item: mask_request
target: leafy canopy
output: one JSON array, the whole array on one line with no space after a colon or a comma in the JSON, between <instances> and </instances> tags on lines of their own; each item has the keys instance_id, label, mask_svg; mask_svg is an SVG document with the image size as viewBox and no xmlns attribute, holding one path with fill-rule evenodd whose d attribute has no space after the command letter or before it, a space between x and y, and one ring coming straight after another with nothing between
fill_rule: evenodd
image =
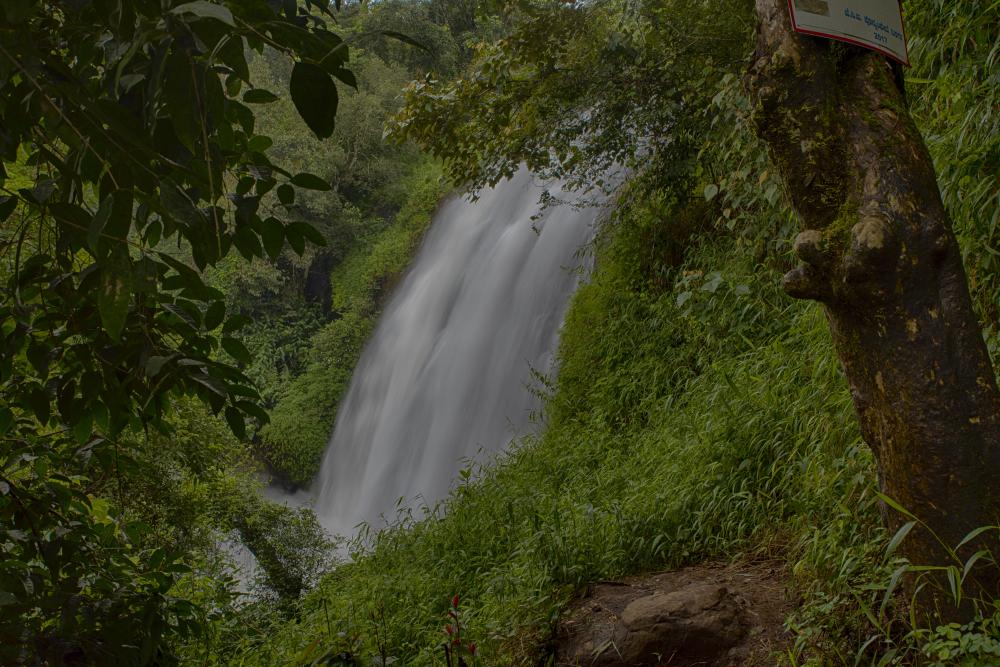
<instances>
[{"instance_id":1,"label":"leafy canopy","mask_svg":"<svg viewBox=\"0 0 1000 667\"><path fill-rule=\"evenodd\" d=\"M308 223L260 214L261 198L274 189L285 211L291 211L298 188L329 190L328 181L308 173L290 173L268 159L272 139L256 132L254 107L277 99L276 93L253 86L246 53L272 47L294 61L290 95L300 115L319 138L331 136L338 102L337 81L354 86L346 44L328 25L333 16L326 2L137 0L6 0L0 7L0 438L0 647L0 663L38 654L56 664L72 657L109 664L165 661L163 637L198 631L197 610L168 592L183 569L172 552L142 549L143 525L123 523L93 494L130 459L125 433L164 427L172 396L197 396L225 418L236 435L243 435L247 419L267 420L251 381L225 358L247 363L250 354L234 334L246 320L228 312L222 293L206 284L201 273L236 250L243 258L276 257L286 244L299 253L324 238Z\"/></svg>"}]
</instances>

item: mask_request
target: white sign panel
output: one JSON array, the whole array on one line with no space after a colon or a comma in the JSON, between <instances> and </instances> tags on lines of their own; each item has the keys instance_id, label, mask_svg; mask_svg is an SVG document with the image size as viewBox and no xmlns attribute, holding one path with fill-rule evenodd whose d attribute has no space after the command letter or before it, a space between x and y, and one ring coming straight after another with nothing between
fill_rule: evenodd
<instances>
[{"instance_id":1,"label":"white sign panel","mask_svg":"<svg viewBox=\"0 0 1000 667\"><path fill-rule=\"evenodd\" d=\"M799 33L835 39L878 51L905 65L909 65L902 15L899 0L788 0L794 29Z\"/></svg>"}]
</instances>

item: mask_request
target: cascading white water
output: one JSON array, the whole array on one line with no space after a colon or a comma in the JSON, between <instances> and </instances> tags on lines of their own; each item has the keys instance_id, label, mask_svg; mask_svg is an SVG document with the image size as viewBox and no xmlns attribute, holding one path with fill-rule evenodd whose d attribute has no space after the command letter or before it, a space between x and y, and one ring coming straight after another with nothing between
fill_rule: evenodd
<instances>
[{"instance_id":1,"label":"cascading white water","mask_svg":"<svg viewBox=\"0 0 1000 667\"><path fill-rule=\"evenodd\" d=\"M512 178L482 192L475 203L458 197L442 205L407 275L389 301L359 361L344 399L317 479L315 511L321 522L332 532L349 535L357 524L392 514L400 497L408 504L418 498L430 505L444 497L466 458L501 449L516 435L523 435L538 401L528 389L531 368L546 372L550 369L565 308L579 278L577 252L590 237L599 208L564 204L540 208L539 197L546 190L558 198L568 197L554 184L541 184L524 168Z\"/></svg>"}]
</instances>

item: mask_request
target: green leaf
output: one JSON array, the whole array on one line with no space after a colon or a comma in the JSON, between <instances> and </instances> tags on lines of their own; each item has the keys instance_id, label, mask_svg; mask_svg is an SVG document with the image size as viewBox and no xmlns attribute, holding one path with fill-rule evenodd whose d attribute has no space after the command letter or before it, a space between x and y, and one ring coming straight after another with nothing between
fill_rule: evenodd
<instances>
[{"instance_id":1,"label":"green leaf","mask_svg":"<svg viewBox=\"0 0 1000 667\"><path fill-rule=\"evenodd\" d=\"M293 204L295 199L295 189L290 185L286 183L279 186L276 191L279 201L284 205L289 206Z\"/></svg>"},{"instance_id":2,"label":"green leaf","mask_svg":"<svg viewBox=\"0 0 1000 667\"><path fill-rule=\"evenodd\" d=\"M8 196L6 197L0 197L0 222L6 221L17 207L18 198L13 196Z\"/></svg>"},{"instance_id":3,"label":"green leaf","mask_svg":"<svg viewBox=\"0 0 1000 667\"><path fill-rule=\"evenodd\" d=\"M173 50L167 58L164 68L165 78L161 93L161 97L168 113L169 119L178 138L189 151L194 151L196 141L199 137L201 125L196 104L196 87L192 70L194 65L187 54L179 50Z\"/></svg>"},{"instance_id":4,"label":"green leaf","mask_svg":"<svg viewBox=\"0 0 1000 667\"><path fill-rule=\"evenodd\" d=\"M964 582L972 568L973 568L976 562L983 558L987 558L987 561L995 566L992 556L988 550L979 550L965 562L962 574L962 581Z\"/></svg>"},{"instance_id":5,"label":"green leaf","mask_svg":"<svg viewBox=\"0 0 1000 667\"><path fill-rule=\"evenodd\" d=\"M234 243L239 251L247 260L251 260L255 257L261 256L264 253L259 238L250 226L243 226L236 231L233 239Z\"/></svg>"},{"instance_id":6,"label":"green leaf","mask_svg":"<svg viewBox=\"0 0 1000 667\"><path fill-rule=\"evenodd\" d=\"M322 247L327 246L327 239L313 226L304 222L294 222L288 226L294 229L293 233L303 237L315 245Z\"/></svg>"},{"instance_id":7,"label":"green leaf","mask_svg":"<svg viewBox=\"0 0 1000 667\"><path fill-rule=\"evenodd\" d=\"M197 382L207 388L216 395L222 397L226 396L225 386L217 379L206 374L200 373L195 373L189 376L191 380Z\"/></svg>"},{"instance_id":8,"label":"green leaf","mask_svg":"<svg viewBox=\"0 0 1000 667\"><path fill-rule=\"evenodd\" d=\"M170 12L174 14L191 14L203 18L211 18L222 22L235 28L236 26L233 16L229 9L222 5L213 3L206 0L198 0L174 7Z\"/></svg>"},{"instance_id":9,"label":"green leaf","mask_svg":"<svg viewBox=\"0 0 1000 667\"><path fill-rule=\"evenodd\" d=\"M892 573L890 580L883 597L880 607L880 614L882 614L891 600L893 593L897 587L902 576L910 569L908 563L900 566Z\"/></svg>"},{"instance_id":10,"label":"green leaf","mask_svg":"<svg viewBox=\"0 0 1000 667\"><path fill-rule=\"evenodd\" d=\"M237 339L229 337L223 337L221 342L223 349L238 361L249 364L252 360L252 356L242 342Z\"/></svg>"},{"instance_id":11,"label":"green leaf","mask_svg":"<svg viewBox=\"0 0 1000 667\"><path fill-rule=\"evenodd\" d=\"M269 137L261 135L257 135L248 140L247 147L249 151L262 153L268 150L273 144L273 140Z\"/></svg>"},{"instance_id":12,"label":"green leaf","mask_svg":"<svg viewBox=\"0 0 1000 667\"><path fill-rule=\"evenodd\" d=\"M887 557L894 552L916 524L916 522L911 520L903 525L895 534L888 544L885 552Z\"/></svg>"},{"instance_id":13,"label":"green leaf","mask_svg":"<svg viewBox=\"0 0 1000 667\"><path fill-rule=\"evenodd\" d=\"M124 327L128 313L131 300L131 262L126 251L121 251L113 254L105 265L101 267L101 276L100 291L98 297L98 307L103 327L112 339L118 340Z\"/></svg>"},{"instance_id":14,"label":"green leaf","mask_svg":"<svg viewBox=\"0 0 1000 667\"><path fill-rule=\"evenodd\" d=\"M159 374L165 364L169 362L176 355L171 355L169 356L153 356L149 357L146 363L145 368L146 375L151 378Z\"/></svg>"},{"instance_id":15,"label":"green leaf","mask_svg":"<svg viewBox=\"0 0 1000 667\"><path fill-rule=\"evenodd\" d=\"M235 315L227 319L223 327L223 333L231 333L240 329L251 322L250 318L244 315Z\"/></svg>"},{"instance_id":16,"label":"green leaf","mask_svg":"<svg viewBox=\"0 0 1000 667\"><path fill-rule=\"evenodd\" d=\"M104 229L111 215L113 207L113 195L107 195L101 202L97 212L92 219L88 229L87 238L88 245L95 257L98 257L98 249L100 240Z\"/></svg>"},{"instance_id":17,"label":"green leaf","mask_svg":"<svg viewBox=\"0 0 1000 667\"><path fill-rule=\"evenodd\" d=\"M225 410L225 418L232 431L236 437L242 440L246 438L246 432L245 421L242 413L234 407L227 407Z\"/></svg>"},{"instance_id":18,"label":"green leaf","mask_svg":"<svg viewBox=\"0 0 1000 667\"><path fill-rule=\"evenodd\" d=\"M329 182L316 175L303 172L292 177L291 182L293 185L307 189L322 191L330 191L332 187Z\"/></svg>"},{"instance_id":19,"label":"green leaf","mask_svg":"<svg viewBox=\"0 0 1000 667\"><path fill-rule=\"evenodd\" d=\"M329 138L333 133L339 98L336 86L330 75L317 65L298 61L293 67L290 83L290 92L294 106L309 128L321 139Z\"/></svg>"},{"instance_id":20,"label":"green leaf","mask_svg":"<svg viewBox=\"0 0 1000 667\"><path fill-rule=\"evenodd\" d=\"M43 425L48 423L51 412L51 407L48 394L43 389L36 389L28 394L25 398L27 405L35 415L36 419Z\"/></svg>"},{"instance_id":21,"label":"green leaf","mask_svg":"<svg viewBox=\"0 0 1000 667\"><path fill-rule=\"evenodd\" d=\"M226 309L226 303L220 300L211 304L207 310L203 323L206 330L211 331L217 328L224 321Z\"/></svg>"},{"instance_id":22,"label":"green leaf","mask_svg":"<svg viewBox=\"0 0 1000 667\"><path fill-rule=\"evenodd\" d=\"M989 525L979 527L967 534L955 548L956 551L969 542L975 539L981 534L990 530L1000 530L997 526L987 526Z\"/></svg>"},{"instance_id":23,"label":"green leaf","mask_svg":"<svg viewBox=\"0 0 1000 667\"><path fill-rule=\"evenodd\" d=\"M49 361L48 356L51 348L45 343L32 338L29 343L26 355L30 363L40 377L44 379L48 374Z\"/></svg>"},{"instance_id":24,"label":"green leaf","mask_svg":"<svg viewBox=\"0 0 1000 667\"><path fill-rule=\"evenodd\" d=\"M339 68L333 72L334 76L345 84L350 86L356 90L358 90L358 85L356 77L352 71L343 68Z\"/></svg>"},{"instance_id":25,"label":"green leaf","mask_svg":"<svg viewBox=\"0 0 1000 667\"><path fill-rule=\"evenodd\" d=\"M93 419L91 414L86 414L75 423L72 427L73 436L78 444L83 444L89 439L92 434Z\"/></svg>"},{"instance_id":26,"label":"green leaf","mask_svg":"<svg viewBox=\"0 0 1000 667\"><path fill-rule=\"evenodd\" d=\"M243 96L243 102L250 104L265 104L274 102L279 99L277 95L267 90L260 88L254 88L256 89L248 90Z\"/></svg>"},{"instance_id":27,"label":"green leaf","mask_svg":"<svg viewBox=\"0 0 1000 667\"><path fill-rule=\"evenodd\" d=\"M163 208L175 221L191 227L207 224L204 216L184 191L169 181L163 181L160 188L160 203Z\"/></svg>"},{"instance_id":28,"label":"green leaf","mask_svg":"<svg viewBox=\"0 0 1000 667\"><path fill-rule=\"evenodd\" d=\"M430 49L422 43L411 37L402 33L394 31L380 31L385 36L394 39L423 50L426 52L431 53Z\"/></svg>"},{"instance_id":29,"label":"green leaf","mask_svg":"<svg viewBox=\"0 0 1000 667\"><path fill-rule=\"evenodd\" d=\"M718 195L719 191L719 187L715 184L710 184L705 187L704 192L704 197L706 201L710 201Z\"/></svg>"},{"instance_id":30,"label":"green leaf","mask_svg":"<svg viewBox=\"0 0 1000 667\"><path fill-rule=\"evenodd\" d=\"M303 255L305 248L305 239L300 230L295 228L291 225L285 227L285 238L294 251L300 256Z\"/></svg>"},{"instance_id":31,"label":"green leaf","mask_svg":"<svg viewBox=\"0 0 1000 667\"><path fill-rule=\"evenodd\" d=\"M5 435L13 424L14 420L14 413L8 408L0 408L0 436Z\"/></svg>"},{"instance_id":32,"label":"green leaf","mask_svg":"<svg viewBox=\"0 0 1000 667\"><path fill-rule=\"evenodd\" d=\"M238 35L230 35L217 50L217 55L219 60L234 71L238 77L244 81L250 81L250 75L245 55L243 38Z\"/></svg>"},{"instance_id":33,"label":"green leaf","mask_svg":"<svg viewBox=\"0 0 1000 667\"><path fill-rule=\"evenodd\" d=\"M261 236L265 251L272 260L277 258L283 248L285 240L285 235L284 226L277 218L269 217L262 222L260 230Z\"/></svg>"},{"instance_id":34,"label":"green leaf","mask_svg":"<svg viewBox=\"0 0 1000 667\"><path fill-rule=\"evenodd\" d=\"M255 417L262 423L267 423L269 420L269 416L265 410L258 405L250 401L241 400L236 402L236 406L248 414Z\"/></svg>"},{"instance_id":35,"label":"green leaf","mask_svg":"<svg viewBox=\"0 0 1000 667\"><path fill-rule=\"evenodd\" d=\"M908 518L919 522L916 516L915 516L896 501L883 493L876 491L875 494L880 500Z\"/></svg>"}]
</instances>

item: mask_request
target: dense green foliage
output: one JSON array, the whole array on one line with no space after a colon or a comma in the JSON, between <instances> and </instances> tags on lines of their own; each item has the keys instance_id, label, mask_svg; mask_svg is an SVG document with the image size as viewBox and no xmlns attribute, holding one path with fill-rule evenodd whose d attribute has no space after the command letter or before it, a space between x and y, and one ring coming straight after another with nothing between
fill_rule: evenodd
<instances>
[{"instance_id":1,"label":"dense green foliage","mask_svg":"<svg viewBox=\"0 0 1000 667\"><path fill-rule=\"evenodd\" d=\"M853 408L819 307L789 300L776 286L791 263L789 243L794 223L763 149L744 123L747 104L739 82L743 60L729 65L709 57L696 60L700 69L673 73L691 85L684 143L665 149L682 163L664 167L656 158L621 193L618 210L596 246L596 271L575 298L562 335L559 376L553 380L542 436L477 469L430 518L404 516L390 529L361 536L354 562L337 569L305 603L305 621L277 633L253 658L262 665L287 655L304 664L327 653L350 651L360 660L386 652L407 664L440 664L444 621L452 594L461 595L464 635L477 641L484 664L533 664L544 657L553 619L578 587L589 581L706 560L766 557L783 561L802 603L787 623L795 641L778 660L796 664L991 664L1000 648L996 611L988 608L978 624L933 628L911 627L896 585L907 564L896 559L878 514L873 460L858 433ZM915 70L909 73L910 102L939 168L942 190L966 253L975 299L985 318L990 349L997 350L994 233L998 211L993 97L996 93L997 6L985 12L977 2L908 2ZM488 183L517 161L536 154L539 166L554 166L537 147L571 145L572 139L528 132L528 120L542 133L574 123L582 103L601 105L584 79L579 99L550 94L554 86L517 86L538 74L530 61L519 61L508 88L494 85L522 50L541 49L561 65L547 71L579 81L575 65L606 44L581 28L582 42L517 43L480 51L480 76L412 90L398 128L448 159L450 173ZM478 111L498 100L459 95L481 83L511 106L485 118ZM556 162L554 170L594 175L604 163L601 155L589 160ZM712 51L692 36L688 50ZM697 35L678 21L669 32Z\"/></svg>"},{"instance_id":2,"label":"dense green foliage","mask_svg":"<svg viewBox=\"0 0 1000 667\"><path fill-rule=\"evenodd\" d=\"M284 384L302 370L309 337L329 321L329 272L351 252L362 255L393 224L394 214L410 197L407 175L425 165L412 147L385 146L381 126L408 74L403 66L353 52L363 84L346 68L352 32L366 29L357 16L333 33L334 5L323 2L60 2L18 0L0 7L0 275L2 352L0 359L0 663L168 664L191 654L189 643L214 634L223 645L232 637L208 624L212 617L231 630L255 615L292 612L295 600L330 564L330 547L310 511L285 509L261 498L252 438ZM256 557L260 575L253 604L240 603L220 544L238 544ZM393 261L403 266L417 232L412 236Z\"/></svg>"},{"instance_id":3,"label":"dense green foliage","mask_svg":"<svg viewBox=\"0 0 1000 667\"><path fill-rule=\"evenodd\" d=\"M172 661L173 653L168 641L199 633L201 610L172 591L179 576L191 569L182 551L130 515L125 479L159 473L139 444L170 431L172 406L183 397L198 397L242 436L247 420L267 421L252 381L219 354L245 362L249 352L232 334L242 322L226 309L222 293L205 285L202 272L235 250L247 258L277 255L286 242L299 253L322 238L307 222L260 214L261 198L276 187L285 203L293 203L297 187L329 189L327 182L307 173L294 174L274 164L265 153L272 140L256 132L251 104L266 103L274 95L253 85L245 54L271 44L294 63L293 72L309 72L311 90L290 92L300 114L317 134L330 135L336 110L334 78L351 83L346 43L327 28L330 10L316 1L276 10L262 0L223 5L201 2L58 3L41 0L4 2L0 19L0 154L15 176L0 168L0 211L2 256L0 390L0 520L5 528L0 542L1 660L124 664ZM185 466L196 478L208 473L187 459ZM177 460L166 454L151 459L160 466Z\"/></svg>"},{"instance_id":4,"label":"dense green foliage","mask_svg":"<svg viewBox=\"0 0 1000 667\"><path fill-rule=\"evenodd\" d=\"M449 610L456 613L482 664L535 664L550 657L553 623L572 596L590 581L711 560L766 558L781 562L801 605L786 622L795 639L778 661L794 664L989 664L1000 655L1000 614L993 608L968 627L913 627L896 585L905 569L879 519L873 469L819 307L789 300L779 288L795 223L762 147L748 129L741 80L752 45L753 4L677 0L588 2L434 0L351 3L333 19L328 3L231 0L210 2L4 0L0 13L0 662L16 664L386 664L440 664ZM564 325L557 377L547 379L543 431L469 471L445 504L353 540L351 561L338 564L312 513L267 502L261 495L260 464L289 485L307 486L316 472L354 363L444 192L440 167L407 140L440 158L451 181L481 187L527 162L536 171L595 188L612 162L634 170L592 249L596 269L576 296ZM969 0L906 0L914 69L907 73L910 107L931 148L993 356L1000 352L1000 285L998 281L1000 4ZM251 552L258 565L249 597L239 595L226 552L231 546Z\"/></svg>"}]
</instances>

